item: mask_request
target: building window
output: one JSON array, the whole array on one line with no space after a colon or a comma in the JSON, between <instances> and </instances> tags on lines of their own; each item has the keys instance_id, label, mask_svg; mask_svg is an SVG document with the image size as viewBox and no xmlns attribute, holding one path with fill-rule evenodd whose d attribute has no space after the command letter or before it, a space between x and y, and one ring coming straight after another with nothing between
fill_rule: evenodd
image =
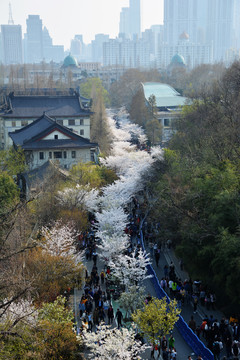
<instances>
[{"instance_id":1,"label":"building window","mask_svg":"<svg viewBox=\"0 0 240 360\"><path fill-rule=\"evenodd\" d=\"M54 139L58 139L58 135L56 133L54 136Z\"/></svg>"},{"instance_id":2,"label":"building window","mask_svg":"<svg viewBox=\"0 0 240 360\"><path fill-rule=\"evenodd\" d=\"M49 159L52 159L52 152L49 152Z\"/></svg>"},{"instance_id":3,"label":"building window","mask_svg":"<svg viewBox=\"0 0 240 360\"><path fill-rule=\"evenodd\" d=\"M63 126L63 120L61 119L56 121L58 122L57 123Z\"/></svg>"},{"instance_id":4,"label":"building window","mask_svg":"<svg viewBox=\"0 0 240 360\"><path fill-rule=\"evenodd\" d=\"M28 125L28 121L26 120L22 120L21 123L22 128L23 127Z\"/></svg>"},{"instance_id":5,"label":"building window","mask_svg":"<svg viewBox=\"0 0 240 360\"><path fill-rule=\"evenodd\" d=\"M80 119L80 125L82 125L83 127L84 123L84 119Z\"/></svg>"},{"instance_id":6,"label":"building window","mask_svg":"<svg viewBox=\"0 0 240 360\"><path fill-rule=\"evenodd\" d=\"M82 135L83 137L84 133L84 130L82 130L84 129L80 130L80 135Z\"/></svg>"},{"instance_id":7,"label":"building window","mask_svg":"<svg viewBox=\"0 0 240 360\"><path fill-rule=\"evenodd\" d=\"M76 151L72 151L72 158L76 158Z\"/></svg>"},{"instance_id":8,"label":"building window","mask_svg":"<svg viewBox=\"0 0 240 360\"><path fill-rule=\"evenodd\" d=\"M170 125L170 119L164 119L164 125L165 127L169 127Z\"/></svg>"},{"instance_id":9,"label":"building window","mask_svg":"<svg viewBox=\"0 0 240 360\"><path fill-rule=\"evenodd\" d=\"M75 119L72 119L68 120L68 125L71 126L75 125Z\"/></svg>"},{"instance_id":10,"label":"building window","mask_svg":"<svg viewBox=\"0 0 240 360\"><path fill-rule=\"evenodd\" d=\"M65 151L64 150L63 155L64 159L68 158L67 157L67 152Z\"/></svg>"},{"instance_id":11,"label":"building window","mask_svg":"<svg viewBox=\"0 0 240 360\"><path fill-rule=\"evenodd\" d=\"M57 151L55 152L54 153L54 159L61 159L62 157L62 152L61 151Z\"/></svg>"},{"instance_id":12,"label":"building window","mask_svg":"<svg viewBox=\"0 0 240 360\"><path fill-rule=\"evenodd\" d=\"M12 121L12 127L16 127L16 121Z\"/></svg>"},{"instance_id":13,"label":"building window","mask_svg":"<svg viewBox=\"0 0 240 360\"><path fill-rule=\"evenodd\" d=\"M39 152L39 159L42 160L44 159L44 152Z\"/></svg>"}]
</instances>

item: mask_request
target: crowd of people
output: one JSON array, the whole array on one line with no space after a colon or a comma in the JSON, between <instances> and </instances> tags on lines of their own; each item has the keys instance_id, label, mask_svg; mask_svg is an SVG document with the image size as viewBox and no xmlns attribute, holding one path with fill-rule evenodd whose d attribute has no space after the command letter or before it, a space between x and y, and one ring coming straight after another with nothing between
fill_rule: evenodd
<instances>
[{"instance_id":1,"label":"crowd of people","mask_svg":"<svg viewBox=\"0 0 240 360\"><path fill-rule=\"evenodd\" d=\"M155 359L159 359L161 354L162 359L165 360L174 360L177 358L177 354L175 346L175 339L172 334L171 334L168 340L166 337L167 336L163 336L157 341L153 344L152 343L151 352L151 358Z\"/></svg>"},{"instance_id":2,"label":"crowd of people","mask_svg":"<svg viewBox=\"0 0 240 360\"><path fill-rule=\"evenodd\" d=\"M201 325L197 325L195 320L192 315L188 324L192 331L196 333L198 337L205 340L209 349L213 352L215 359L220 360L220 359L224 349L226 354L226 360L231 358L235 359L239 359L240 351L240 332L239 327L237 323L237 319L234 319L234 322L223 317L220 322L211 315L209 317L205 317L202 321Z\"/></svg>"},{"instance_id":3,"label":"crowd of people","mask_svg":"<svg viewBox=\"0 0 240 360\"><path fill-rule=\"evenodd\" d=\"M93 331L99 325L101 321L119 328L123 325L123 314L119 308L114 315L112 300L116 294L116 290L111 289L110 282L111 269L106 266L98 271L98 257L95 237L93 232L89 231L82 235L79 239L78 245L80 249L85 249L86 261L92 261L93 265L90 274L86 271L86 280L84 288L84 293L79 304L79 314L81 321L81 329L85 328L89 331ZM215 360L219 360L224 351L226 358L239 359L240 347L240 331L236 320L230 324L224 317L220 322L212 316L203 319L202 323L197 325L193 315L192 315L188 325L197 336L206 343L207 347L213 352ZM179 307L192 303L194 314L200 305L208 310L215 310L216 296L205 288L200 281L185 280L183 281L176 276L175 266L172 261L169 265L165 264L162 270L164 275L159 282L161 286L171 298L176 298ZM163 337L156 343L152 344L151 354L151 358L157 359L161 356L163 360L173 360L177 358L177 354L174 338L172 334L169 338ZM128 254L140 248L139 233L140 220L137 201L136 199L129 220L129 225L125 229L125 233L129 235L130 239L130 245L127 250ZM159 267L161 254L163 250L161 244L153 244L149 243L150 252L152 257L155 261L156 267ZM164 244L169 250L171 243ZM203 359L199 355L198 360ZM183 264L179 266L182 268Z\"/></svg>"}]
</instances>

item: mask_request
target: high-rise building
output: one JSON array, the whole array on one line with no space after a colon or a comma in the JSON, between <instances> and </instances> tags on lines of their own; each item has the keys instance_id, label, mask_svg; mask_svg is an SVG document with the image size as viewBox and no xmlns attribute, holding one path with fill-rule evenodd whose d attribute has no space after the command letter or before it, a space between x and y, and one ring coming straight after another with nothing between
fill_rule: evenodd
<instances>
[{"instance_id":1,"label":"high-rise building","mask_svg":"<svg viewBox=\"0 0 240 360\"><path fill-rule=\"evenodd\" d=\"M71 43L70 50L71 53L79 62L83 51L83 44L82 35L75 35L74 39L71 40Z\"/></svg>"},{"instance_id":2,"label":"high-rise building","mask_svg":"<svg viewBox=\"0 0 240 360\"><path fill-rule=\"evenodd\" d=\"M202 43L205 41L207 26L207 5L210 0L164 0L164 39L165 43L169 45L173 45L177 44L180 35L184 32L188 33L193 43Z\"/></svg>"},{"instance_id":3,"label":"high-rise building","mask_svg":"<svg viewBox=\"0 0 240 360\"><path fill-rule=\"evenodd\" d=\"M233 28L233 47L236 49L240 49L240 2L239 0L235 0L234 7L234 11Z\"/></svg>"},{"instance_id":4,"label":"high-rise building","mask_svg":"<svg viewBox=\"0 0 240 360\"><path fill-rule=\"evenodd\" d=\"M91 42L92 46L92 61L94 62L98 62L103 63L103 43L107 42L109 39L109 35L101 34L96 34L95 37L95 39Z\"/></svg>"},{"instance_id":5,"label":"high-rise building","mask_svg":"<svg viewBox=\"0 0 240 360\"><path fill-rule=\"evenodd\" d=\"M177 54L183 57L188 68L193 68L201 64L211 63L213 62L212 55L212 47L207 44L197 44L190 41L188 34L182 33L179 38L178 44L172 45L165 44L159 47L157 59L157 66L160 68L166 68L170 63L172 58Z\"/></svg>"},{"instance_id":6,"label":"high-rise building","mask_svg":"<svg viewBox=\"0 0 240 360\"><path fill-rule=\"evenodd\" d=\"M129 27L130 21L130 12L128 7L123 7L121 10L120 16L119 31L119 36L123 37L130 38L130 25Z\"/></svg>"},{"instance_id":7,"label":"high-rise building","mask_svg":"<svg viewBox=\"0 0 240 360\"><path fill-rule=\"evenodd\" d=\"M22 32L21 25L1 25L1 39L2 49L3 59L3 63L7 65L10 64L22 64L23 60L22 41Z\"/></svg>"},{"instance_id":8,"label":"high-rise building","mask_svg":"<svg viewBox=\"0 0 240 360\"><path fill-rule=\"evenodd\" d=\"M124 38L128 38L132 39L137 37L140 38L141 32L141 11L140 0L129 0L129 7L126 7L122 8L120 15L119 31L119 35Z\"/></svg>"},{"instance_id":9,"label":"high-rise building","mask_svg":"<svg viewBox=\"0 0 240 360\"><path fill-rule=\"evenodd\" d=\"M140 0L129 0L129 7L130 13L129 11L130 30L131 37L136 36L140 37L141 33L141 7Z\"/></svg>"},{"instance_id":10,"label":"high-rise building","mask_svg":"<svg viewBox=\"0 0 240 360\"><path fill-rule=\"evenodd\" d=\"M236 0L230 0L226 1L222 0L208 0L208 23L207 32L209 40L212 42L213 48L213 55L214 61L222 61L226 60L226 55L228 50L232 47L233 43L234 31L234 12ZM237 20L240 22L240 19Z\"/></svg>"},{"instance_id":11,"label":"high-rise building","mask_svg":"<svg viewBox=\"0 0 240 360\"><path fill-rule=\"evenodd\" d=\"M49 34L49 32L46 27L44 27L42 32L43 50L43 57L46 62L48 62L52 60L52 39Z\"/></svg>"},{"instance_id":12,"label":"high-rise building","mask_svg":"<svg viewBox=\"0 0 240 360\"><path fill-rule=\"evenodd\" d=\"M227 52L235 43L239 47L240 19L240 0L164 0L164 41L166 45L173 46L177 46L179 37L184 31L188 34L192 44L195 45L200 44L212 47L213 55L213 61L225 61Z\"/></svg>"},{"instance_id":13,"label":"high-rise building","mask_svg":"<svg viewBox=\"0 0 240 360\"><path fill-rule=\"evenodd\" d=\"M150 65L150 46L149 42L143 39L133 39L135 40L118 38L119 39L111 39L103 44L103 66L115 66L120 65L126 68L148 68Z\"/></svg>"},{"instance_id":14,"label":"high-rise building","mask_svg":"<svg viewBox=\"0 0 240 360\"><path fill-rule=\"evenodd\" d=\"M42 21L39 15L29 15L27 21L26 19L27 27L27 38L26 36L27 44L27 62L30 63L38 63L42 61L43 59L43 40Z\"/></svg>"}]
</instances>

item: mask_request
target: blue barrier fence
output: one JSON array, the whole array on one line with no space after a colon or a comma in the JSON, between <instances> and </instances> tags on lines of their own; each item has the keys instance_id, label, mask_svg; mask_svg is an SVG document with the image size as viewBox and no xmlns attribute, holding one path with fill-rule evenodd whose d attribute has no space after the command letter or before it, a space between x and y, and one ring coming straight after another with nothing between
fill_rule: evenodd
<instances>
[{"instance_id":1,"label":"blue barrier fence","mask_svg":"<svg viewBox=\"0 0 240 360\"><path fill-rule=\"evenodd\" d=\"M178 329L180 333L188 345L192 348L193 352L197 355L201 355L203 359L204 360L214 360L214 356L212 353L203 343L189 327L182 317L183 316L180 316L178 322L177 320L176 326ZM170 300L167 294L162 288L160 284L157 276L154 270L150 264L147 266L148 274L152 276L150 280L151 280L155 290L157 297L157 298L162 299L160 298L166 297L168 302ZM141 237L141 244L144 251L145 249L142 231L140 231Z\"/></svg>"}]
</instances>

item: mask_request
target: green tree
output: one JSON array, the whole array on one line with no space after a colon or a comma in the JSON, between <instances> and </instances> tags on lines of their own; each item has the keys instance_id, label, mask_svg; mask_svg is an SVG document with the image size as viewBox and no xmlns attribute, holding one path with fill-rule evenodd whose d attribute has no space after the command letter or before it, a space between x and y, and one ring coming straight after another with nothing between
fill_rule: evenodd
<instances>
[{"instance_id":1,"label":"green tree","mask_svg":"<svg viewBox=\"0 0 240 360\"><path fill-rule=\"evenodd\" d=\"M68 256L60 256L52 255L37 248L28 253L25 257L25 269L24 273L27 280L30 276L32 279L32 286L31 293L36 303L40 304L43 302L48 302L53 301L60 295L69 288L77 287L81 288L84 270L82 263L76 264L75 260Z\"/></svg>"},{"instance_id":2,"label":"green tree","mask_svg":"<svg viewBox=\"0 0 240 360\"><path fill-rule=\"evenodd\" d=\"M153 93L152 95L150 95L148 99L148 103L150 107L151 116L154 117L156 116L157 112L157 106L156 97Z\"/></svg>"},{"instance_id":3,"label":"green tree","mask_svg":"<svg viewBox=\"0 0 240 360\"><path fill-rule=\"evenodd\" d=\"M168 302L166 298L161 299L153 298L148 304L144 304L144 309L138 309L132 316L133 320L151 343L155 343L161 336L166 335L172 330L179 317L181 310L177 308L177 303L175 299Z\"/></svg>"},{"instance_id":4,"label":"green tree","mask_svg":"<svg viewBox=\"0 0 240 360\"><path fill-rule=\"evenodd\" d=\"M81 95L88 98L92 98L94 99L98 97L99 96L101 96L103 100L105 106L109 106L110 103L108 91L105 89L100 78L87 78L85 82L81 83L80 87Z\"/></svg>"},{"instance_id":5,"label":"green tree","mask_svg":"<svg viewBox=\"0 0 240 360\"><path fill-rule=\"evenodd\" d=\"M5 172L0 172L0 216L2 215L8 210L15 205L19 199L19 192L17 186L14 181L12 177Z\"/></svg>"},{"instance_id":6,"label":"green tree","mask_svg":"<svg viewBox=\"0 0 240 360\"><path fill-rule=\"evenodd\" d=\"M1 150L0 153L0 157L1 161L0 164L0 168L1 170L6 172L11 176L19 174L27 170L26 165L24 151L20 148L19 147L16 151L12 146L10 149L6 150Z\"/></svg>"},{"instance_id":7,"label":"green tree","mask_svg":"<svg viewBox=\"0 0 240 360\"><path fill-rule=\"evenodd\" d=\"M117 179L116 173L114 171L103 166L101 166L91 163L79 163L76 165L74 165L70 171L73 177L73 180L82 185L88 185L92 188L99 188L106 185L110 184Z\"/></svg>"},{"instance_id":8,"label":"green tree","mask_svg":"<svg viewBox=\"0 0 240 360\"><path fill-rule=\"evenodd\" d=\"M149 112L147 108L146 103L145 97L142 89L138 91L132 96L132 99L129 112L131 120L141 126L145 127L146 124L149 119Z\"/></svg>"},{"instance_id":9,"label":"green tree","mask_svg":"<svg viewBox=\"0 0 240 360\"><path fill-rule=\"evenodd\" d=\"M159 144L160 140L161 142L162 134L162 126L157 118L153 118L147 122L145 126L146 130L146 134L151 144L152 145Z\"/></svg>"},{"instance_id":10,"label":"green tree","mask_svg":"<svg viewBox=\"0 0 240 360\"><path fill-rule=\"evenodd\" d=\"M101 93L99 93L96 98L93 99L93 103L92 108L93 114L91 117L91 121L90 138L92 142L95 142L99 144L100 151L104 154L108 154L110 150L112 137L109 125L108 125L106 113L104 103L103 97Z\"/></svg>"},{"instance_id":11,"label":"green tree","mask_svg":"<svg viewBox=\"0 0 240 360\"><path fill-rule=\"evenodd\" d=\"M77 341L76 335L73 331L73 315L72 311L68 309L65 305L66 300L62 297L58 297L53 303L45 303L39 311L39 319L37 335L39 342L38 351L41 359L49 359L53 360L62 359L74 359L78 344Z\"/></svg>"}]
</instances>

